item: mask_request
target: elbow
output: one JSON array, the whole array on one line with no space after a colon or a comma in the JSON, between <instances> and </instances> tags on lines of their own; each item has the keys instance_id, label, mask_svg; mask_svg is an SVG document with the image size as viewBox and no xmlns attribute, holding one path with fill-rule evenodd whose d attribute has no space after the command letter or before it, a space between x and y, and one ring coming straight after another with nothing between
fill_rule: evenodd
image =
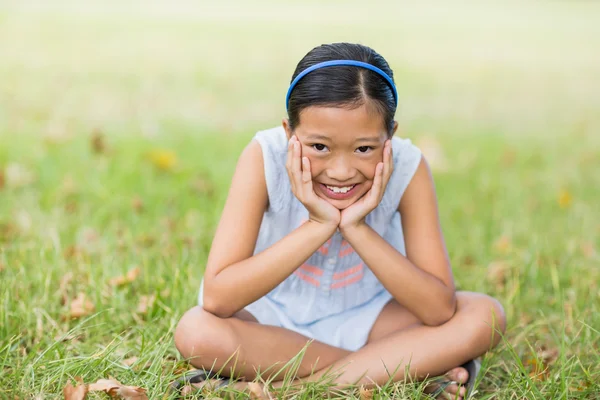
<instances>
[{"instance_id":1,"label":"elbow","mask_svg":"<svg viewBox=\"0 0 600 400\"><path fill-rule=\"evenodd\" d=\"M236 312L231 305L231 301L230 303L222 300L228 296L219 295L218 293L214 293L205 286L205 290L203 295L202 308L207 312L216 316L220 318L228 318L232 316Z\"/></svg>"},{"instance_id":2,"label":"elbow","mask_svg":"<svg viewBox=\"0 0 600 400\"><path fill-rule=\"evenodd\" d=\"M205 295L202 307L205 311L216 316L220 318L229 318L234 314L228 306L222 302L214 298Z\"/></svg>"},{"instance_id":3,"label":"elbow","mask_svg":"<svg viewBox=\"0 0 600 400\"><path fill-rule=\"evenodd\" d=\"M457 308L457 301L455 293L452 293L451 298L438 305L436 313L431 313L425 318L422 321L425 325L430 326L440 326L446 323L451 320L454 316L456 312Z\"/></svg>"}]
</instances>

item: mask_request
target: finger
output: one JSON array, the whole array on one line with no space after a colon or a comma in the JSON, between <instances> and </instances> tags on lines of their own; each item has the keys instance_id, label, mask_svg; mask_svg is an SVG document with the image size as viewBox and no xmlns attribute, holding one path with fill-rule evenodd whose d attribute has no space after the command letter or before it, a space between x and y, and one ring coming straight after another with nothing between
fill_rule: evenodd
<instances>
[{"instance_id":1,"label":"finger","mask_svg":"<svg viewBox=\"0 0 600 400\"><path fill-rule=\"evenodd\" d=\"M286 164L285 164L288 175L291 179L291 169L293 153L293 138L289 138L291 139L288 142L287 149Z\"/></svg>"},{"instance_id":2,"label":"finger","mask_svg":"<svg viewBox=\"0 0 600 400\"><path fill-rule=\"evenodd\" d=\"M381 162L377 164L376 169L374 180L372 187L370 190L371 196L372 199L376 201L380 199L381 191L382 191L383 171L383 162L382 164Z\"/></svg>"},{"instance_id":3,"label":"finger","mask_svg":"<svg viewBox=\"0 0 600 400\"><path fill-rule=\"evenodd\" d=\"M293 144L294 148L293 150L292 167L292 171L296 184L300 185L302 181L302 170L300 152L300 144L296 139Z\"/></svg>"},{"instance_id":4,"label":"finger","mask_svg":"<svg viewBox=\"0 0 600 400\"><path fill-rule=\"evenodd\" d=\"M312 179L310 166L310 162L308 158L309 157L303 157L302 160L302 183L305 187L305 189L312 189Z\"/></svg>"},{"instance_id":5,"label":"finger","mask_svg":"<svg viewBox=\"0 0 600 400\"><path fill-rule=\"evenodd\" d=\"M293 171L294 145L294 136L289 140L288 147L286 163L286 169L292 190L293 193L296 194L296 190L297 184L294 175Z\"/></svg>"},{"instance_id":6,"label":"finger","mask_svg":"<svg viewBox=\"0 0 600 400\"><path fill-rule=\"evenodd\" d=\"M392 145L391 140L386 141L386 146L384 150L383 164L384 164L383 176L384 178L383 183L384 187L386 186L388 181L391 176L393 169L393 164Z\"/></svg>"}]
</instances>

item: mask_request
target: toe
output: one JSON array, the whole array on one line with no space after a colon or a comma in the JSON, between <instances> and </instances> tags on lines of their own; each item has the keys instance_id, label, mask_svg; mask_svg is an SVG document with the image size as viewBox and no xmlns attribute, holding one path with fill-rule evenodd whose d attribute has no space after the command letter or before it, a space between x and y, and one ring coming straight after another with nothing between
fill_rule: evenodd
<instances>
[{"instance_id":1,"label":"toe","mask_svg":"<svg viewBox=\"0 0 600 400\"><path fill-rule=\"evenodd\" d=\"M466 388L461 385L453 383L447 387L446 386L445 392L449 394L450 394L453 399L457 396L464 397L466 394Z\"/></svg>"},{"instance_id":2,"label":"toe","mask_svg":"<svg viewBox=\"0 0 600 400\"><path fill-rule=\"evenodd\" d=\"M458 367L453 369L446 373L446 377L451 380L461 384L465 384L468 380L469 377L466 369L461 367Z\"/></svg>"}]
</instances>

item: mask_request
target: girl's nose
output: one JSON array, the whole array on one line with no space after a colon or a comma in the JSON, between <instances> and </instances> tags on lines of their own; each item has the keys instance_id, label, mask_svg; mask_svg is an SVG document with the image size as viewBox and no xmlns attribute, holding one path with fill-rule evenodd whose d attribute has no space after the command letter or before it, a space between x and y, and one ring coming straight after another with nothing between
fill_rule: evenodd
<instances>
[{"instance_id":1,"label":"girl's nose","mask_svg":"<svg viewBox=\"0 0 600 400\"><path fill-rule=\"evenodd\" d=\"M345 157L337 157L327 166L327 170L326 175L331 179L341 183L347 182L356 176L356 169L352 167L352 165L343 158Z\"/></svg>"}]
</instances>

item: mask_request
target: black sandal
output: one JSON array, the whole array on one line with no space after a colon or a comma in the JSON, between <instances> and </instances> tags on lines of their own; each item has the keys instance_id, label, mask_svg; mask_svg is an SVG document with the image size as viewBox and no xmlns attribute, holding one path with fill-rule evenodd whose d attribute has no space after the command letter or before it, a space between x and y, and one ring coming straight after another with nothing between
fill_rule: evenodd
<instances>
[{"instance_id":1,"label":"black sandal","mask_svg":"<svg viewBox=\"0 0 600 400\"><path fill-rule=\"evenodd\" d=\"M464 368L468 373L468 380L462 386L466 388L466 394L464 397L465 400L469 398L472 394L472 390L475 384L475 382L481 368L481 363L478 359L474 359L469 361L459 367ZM439 388L430 395L436 398L441 394L442 394L449 385L454 384L459 384L455 381L450 381L444 380L439 383Z\"/></svg>"},{"instance_id":2,"label":"black sandal","mask_svg":"<svg viewBox=\"0 0 600 400\"><path fill-rule=\"evenodd\" d=\"M211 387L212 390L216 390L226 386L231 383L231 379L223 377L214 372L210 371L200 370L192 370L185 373L180 377L170 384L169 393L177 393L181 394L182 389L187 386L205 381L211 379L218 379L220 382L213 387Z\"/></svg>"}]
</instances>

